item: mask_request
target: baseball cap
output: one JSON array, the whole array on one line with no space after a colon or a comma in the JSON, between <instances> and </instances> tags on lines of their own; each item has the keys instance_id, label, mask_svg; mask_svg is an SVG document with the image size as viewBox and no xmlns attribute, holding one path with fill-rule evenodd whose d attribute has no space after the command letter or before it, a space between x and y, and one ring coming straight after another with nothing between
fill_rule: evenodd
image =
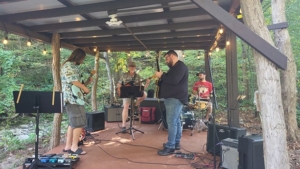
<instances>
[{"instance_id":1,"label":"baseball cap","mask_svg":"<svg viewBox=\"0 0 300 169\"><path fill-rule=\"evenodd\" d=\"M134 62L129 62L128 65L130 67L136 67L136 63Z\"/></svg>"},{"instance_id":2,"label":"baseball cap","mask_svg":"<svg viewBox=\"0 0 300 169\"><path fill-rule=\"evenodd\" d=\"M198 76L200 75L198 74L202 74L206 75L207 74L203 71L200 72L195 75Z\"/></svg>"}]
</instances>

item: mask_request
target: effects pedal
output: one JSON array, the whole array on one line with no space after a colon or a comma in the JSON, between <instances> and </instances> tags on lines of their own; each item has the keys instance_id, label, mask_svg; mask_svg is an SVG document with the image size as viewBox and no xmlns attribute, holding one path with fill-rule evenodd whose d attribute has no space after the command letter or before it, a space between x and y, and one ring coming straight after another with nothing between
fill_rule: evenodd
<instances>
[{"instance_id":1,"label":"effects pedal","mask_svg":"<svg viewBox=\"0 0 300 169\"><path fill-rule=\"evenodd\" d=\"M195 154L193 153L188 154L182 153L181 154L177 153L176 152L175 157L187 159L191 159L194 160L195 158Z\"/></svg>"}]
</instances>

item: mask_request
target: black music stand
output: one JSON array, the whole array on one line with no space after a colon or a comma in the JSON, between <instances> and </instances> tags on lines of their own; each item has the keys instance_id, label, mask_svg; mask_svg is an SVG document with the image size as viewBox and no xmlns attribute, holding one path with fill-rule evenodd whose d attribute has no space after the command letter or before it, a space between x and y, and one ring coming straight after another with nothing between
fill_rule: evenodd
<instances>
[{"instance_id":1,"label":"black music stand","mask_svg":"<svg viewBox=\"0 0 300 169\"><path fill-rule=\"evenodd\" d=\"M137 97L143 97L144 93L144 86L123 86L121 87L120 88L120 98L130 98L131 100L131 104L130 123L130 127L127 129L126 130L128 134L132 135L132 139L134 140L134 132L138 131L139 132L144 134L144 132L134 128L132 125L133 123L135 109L134 106L134 99ZM115 133L117 134L123 132L121 131L119 132Z\"/></svg>"},{"instance_id":2,"label":"black music stand","mask_svg":"<svg viewBox=\"0 0 300 169\"><path fill-rule=\"evenodd\" d=\"M19 91L13 91L14 101L15 105L16 113L34 113L36 110L36 116L35 114L36 122L36 130L35 128L36 133L35 152L35 156L34 160L29 167L29 169L37 169L40 167L54 168L50 166L45 164L46 163L41 163L38 157L39 132L39 114L42 113L62 113L63 111L63 103L62 94L61 92L57 92L35 91L21 91L20 95L19 96ZM25 167L23 164L23 168Z\"/></svg>"}]
</instances>

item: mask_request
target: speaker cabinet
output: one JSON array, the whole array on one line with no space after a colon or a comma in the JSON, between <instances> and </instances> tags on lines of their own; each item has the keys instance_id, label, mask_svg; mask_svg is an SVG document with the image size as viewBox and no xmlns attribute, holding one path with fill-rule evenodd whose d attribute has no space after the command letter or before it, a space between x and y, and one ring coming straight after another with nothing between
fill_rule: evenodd
<instances>
[{"instance_id":1,"label":"speaker cabinet","mask_svg":"<svg viewBox=\"0 0 300 169\"><path fill-rule=\"evenodd\" d=\"M86 113L87 119L87 126L88 130L96 131L100 130L104 130L105 129L104 112L88 112L90 113Z\"/></svg>"},{"instance_id":2,"label":"speaker cabinet","mask_svg":"<svg viewBox=\"0 0 300 169\"><path fill-rule=\"evenodd\" d=\"M221 149L221 157L220 155L222 167L224 169L238 169L239 160L238 145L238 140L236 139L227 138L227 139L222 140Z\"/></svg>"},{"instance_id":3,"label":"speaker cabinet","mask_svg":"<svg viewBox=\"0 0 300 169\"><path fill-rule=\"evenodd\" d=\"M140 103L140 107L156 107L155 115L156 119L155 123L156 122L161 119L161 116L165 108L164 103L164 99L150 98L145 98L145 100Z\"/></svg>"},{"instance_id":4,"label":"speaker cabinet","mask_svg":"<svg viewBox=\"0 0 300 169\"><path fill-rule=\"evenodd\" d=\"M104 107L105 119L106 122L121 122L122 120L122 115L123 107Z\"/></svg>"},{"instance_id":5,"label":"speaker cabinet","mask_svg":"<svg viewBox=\"0 0 300 169\"><path fill-rule=\"evenodd\" d=\"M263 139L261 135L251 135L247 136L244 136L239 138L239 144L238 148L239 154L239 169L265 169L264 165L263 146Z\"/></svg>"},{"instance_id":6,"label":"speaker cabinet","mask_svg":"<svg viewBox=\"0 0 300 169\"><path fill-rule=\"evenodd\" d=\"M215 130L215 135L213 135L213 125L211 124L208 125L207 142L206 151L213 154L213 148L214 146L213 141L213 137L215 137L215 144L219 143L222 140L227 138L238 139L240 136L245 135L246 135L246 130L245 128L229 127L230 126L215 125L216 131ZM220 155L220 150L221 148L219 144L215 146L215 151L217 155Z\"/></svg>"}]
</instances>

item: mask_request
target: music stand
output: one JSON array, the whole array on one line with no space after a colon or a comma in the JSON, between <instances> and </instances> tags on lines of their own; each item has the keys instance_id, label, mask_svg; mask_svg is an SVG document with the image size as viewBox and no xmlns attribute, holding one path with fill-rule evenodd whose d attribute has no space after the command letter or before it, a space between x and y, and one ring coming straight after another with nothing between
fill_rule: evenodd
<instances>
[{"instance_id":1,"label":"music stand","mask_svg":"<svg viewBox=\"0 0 300 169\"><path fill-rule=\"evenodd\" d=\"M61 92L57 92L35 91L21 91L20 95L19 96L19 91L13 91L14 101L15 105L16 113L34 113L36 110L35 120L36 118L36 130L35 128L36 133L35 152L35 156L34 160L29 167L29 169L38 169L40 165L41 167L43 166L48 168L52 168L52 167L45 164L46 163L41 163L38 157L39 132L39 114L42 113L62 113L63 111L63 103L62 94Z\"/></svg>"},{"instance_id":2,"label":"music stand","mask_svg":"<svg viewBox=\"0 0 300 169\"><path fill-rule=\"evenodd\" d=\"M129 134L132 135L132 139L134 140L134 132L138 131L139 132L144 134L144 132L134 128L132 125L133 125L134 114L135 110L134 105L134 99L137 97L143 97L144 91L144 86L123 86L121 87L120 88L120 98L130 98L131 100L131 104L130 123L130 127L125 131ZM121 131L119 132L115 133L117 134L123 132ZM128 131L130 132L127 132Z\"/></svg>"}]
</instances>

